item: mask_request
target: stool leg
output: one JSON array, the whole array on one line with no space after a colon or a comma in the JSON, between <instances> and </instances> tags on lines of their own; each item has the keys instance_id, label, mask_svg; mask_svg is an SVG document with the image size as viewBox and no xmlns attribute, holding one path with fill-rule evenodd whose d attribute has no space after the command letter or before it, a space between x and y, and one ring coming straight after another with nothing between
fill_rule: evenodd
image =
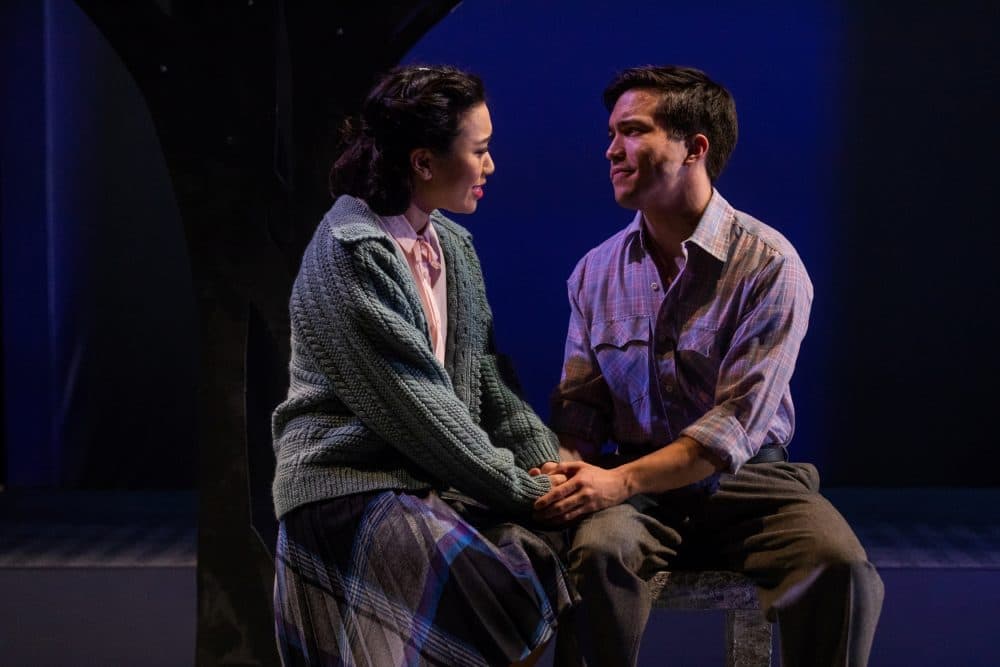
<instances>
[{"instance_id":1,"label":"stool leg","mask_svg":"<svg viewBox=\"0 0 1000 667\"><path fill-rule=\"evenodd\" d=\"M772 627L759 611L751 611L731 610L726 612L726 667L771 667Z\"/></svg>"}]
</instances>

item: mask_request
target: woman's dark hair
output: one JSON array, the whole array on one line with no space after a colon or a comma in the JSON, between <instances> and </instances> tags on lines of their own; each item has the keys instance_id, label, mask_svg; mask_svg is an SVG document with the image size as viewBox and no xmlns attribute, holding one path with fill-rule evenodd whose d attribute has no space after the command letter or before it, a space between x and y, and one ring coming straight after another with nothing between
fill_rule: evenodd
<instances>
[{"instance_id":1,"label":"woman's dark hair","mask_svg":"<svg viewBox=\"0 0 1000 667\"><path fill-rule=\"evenodd\" d=\"M480 78L449 66L406 66L392 69L378 82L365 99L359 115L345 120L341 132L341 151L330 172L330 186L333 196L348 194L365 200L373 211L381 215L398 215L405 211L411 200L412 186L409 156L413 149L426 148L438 154L447 154L459 133L462 116L471 108L485 101L484 87Z\"/></svg>"},{"instance_id":2,"label":"woman's dark hair","mask_svg":"<svg viewBox=\"0 0 1000 667\"><path fill-rule=\"evenodd\" d=\"M702 71L689 67L649 65L627 69L617 74L604 91L603 100L608 112L612 111L619 97L628 90L637 88L650 89L659 93L661 98L655 114L655 121L676 139L685 140L697 133L705 134L711 144L706 159L706 168L711 181L715 182L726 164L736 144L738 128L734 99L727 89L712 80Z\"/></svg>"}]
</instances>

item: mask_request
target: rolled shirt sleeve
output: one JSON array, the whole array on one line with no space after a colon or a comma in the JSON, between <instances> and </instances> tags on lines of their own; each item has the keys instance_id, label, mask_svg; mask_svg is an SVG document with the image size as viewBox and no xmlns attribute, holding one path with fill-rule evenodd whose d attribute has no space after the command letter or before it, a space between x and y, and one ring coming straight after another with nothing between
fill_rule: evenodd
<instances>
[{"instance_id":1,"label":"rolled shirt sleeve","mask_svg":"<svg viewBox=\"0 0 1000 667\"><path fill-rule=\"evenodd\" d=\"M716 387L714 407L681 431L681 435L689 436L710 449L726 462L730 472L734 472L757 453L763 444L783 444L792 437L793 422L787 419L780 420L778 431L787 423L786 433L775 432L774 418L779 409L792 410L788 388L801 344L806 332L812 299L812 287L801 261L795 256L776 255L755 278L749 307L740 319L721 362Z\"/></svg>"}]
</instances>

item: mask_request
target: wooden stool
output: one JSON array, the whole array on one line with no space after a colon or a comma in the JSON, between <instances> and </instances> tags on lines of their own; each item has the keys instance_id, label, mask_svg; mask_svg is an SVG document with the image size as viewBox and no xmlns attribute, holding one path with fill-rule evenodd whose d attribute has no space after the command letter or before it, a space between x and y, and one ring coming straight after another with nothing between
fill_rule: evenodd
<instances>
[{"instance_id":1,"label":"wooden stool","mask_svg":"<svg viewBox=\"0 0 1000 667\"><path fill-rule=\"evenodd\" d=\"M654 607L679 610L699 610L720 609L726 611L726 667L770 667L771 661L772 631L770 623L762 616L755 586L751 580L737 573L725 571L677 571L657 573L649 582L650 591Z\"/></svg>"}]
</instances>

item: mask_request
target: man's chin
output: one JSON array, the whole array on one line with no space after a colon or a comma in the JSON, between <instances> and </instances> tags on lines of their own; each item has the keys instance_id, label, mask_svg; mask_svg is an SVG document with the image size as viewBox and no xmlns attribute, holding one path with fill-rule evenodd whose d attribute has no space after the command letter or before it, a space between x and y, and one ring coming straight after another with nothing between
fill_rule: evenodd
<instances>
[{"instance_id":1,"label":"man's chin","mask_svg":"<svg viewBox=\"0 0 1000 667\"><path fill-rule=\"evenodd\" d=\"M630 191L620 191L615 188L614 196L617 203L624 208L629 209L637 209L638 207L635 201L634 193Z\"/></svg>"}]
</instances>

